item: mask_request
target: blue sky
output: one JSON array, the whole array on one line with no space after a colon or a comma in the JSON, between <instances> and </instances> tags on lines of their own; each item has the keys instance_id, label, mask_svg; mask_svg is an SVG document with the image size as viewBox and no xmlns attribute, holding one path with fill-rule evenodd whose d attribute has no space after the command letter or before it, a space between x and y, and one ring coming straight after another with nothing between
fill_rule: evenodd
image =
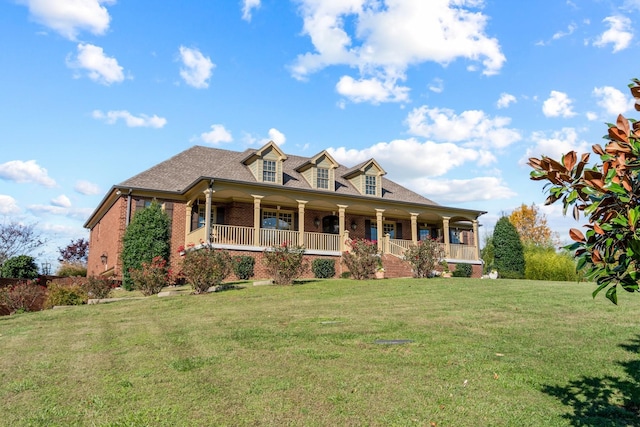
<instances>
[{"instance_id":1,"label":"blue sky","mask_svg":"<svg viewBox=\"0 0 640 427\"><path fill-rule=\"evenodd\" d=\"M555 157L570 150L588 151L619 113L633 117L633 103L626 86L638 73L639 42L634 28L640 14L640 0L591 0L522 2L509 0L269 0L159 2L138 0L0 0L0 135L0 218L36 224L51 241L39 262L56 262L57 247L89 234L81 226L111 186L195 144L237 150L261 146L271 138L290 154L311 156L326 148L342 164L351 165L373 157L387 170L387 177L441 204L489 211L481 219L483 234L491 230L499 217L524 203L543 205L542 184L530 181L526 158L543 154ZM562 218L559 206L543 209L552 228L565 240L572 221Z\"/></svg>"}]
</instances>

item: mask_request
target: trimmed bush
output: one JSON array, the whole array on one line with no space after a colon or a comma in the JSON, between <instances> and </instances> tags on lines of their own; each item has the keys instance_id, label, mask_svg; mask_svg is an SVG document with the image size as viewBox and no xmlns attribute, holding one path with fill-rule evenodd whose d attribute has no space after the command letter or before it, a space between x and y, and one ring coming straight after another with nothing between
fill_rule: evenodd
<instances>
[{"instance_id":1,"label":"trimmed bush","mask_svg":"<svg viewBox=\"0 0 640 427\"><path fill-rule=\"evenodd\" d=\"M10 314L22 312L35 311L41 309L40 305L46 293L46 288L37 284L36 281L25 281L12 286L0 288L0 306L6 307Z\"/></svg>"},{"instance_id":2,"label":"trimmed bush","mask_svg":"<svg viewBox=\"0 0 640 427\"><path fill-rule=\"evenodd\" d=\"M467 278L471 277L472 273L472 265L467 263L460 263L456 265L456 269L453 271L452 276L457 277L467 277Z\"/></svg>"},{"instance_id":3,"label":"trimmed bush","mask_svg":"<svg viewBox=\"0 0 640 427\"><path fill-rule=\"evenodd\" d=\"M342 258L345 264L351 273L351 277L354 279L361 280L371 278L375 273L378 266L378 253L377 244L372 241L364 239L355 239L350 242L352 248L350 252L344 252Z\"/></svg>"},{"instance_id":4,"label":"trimmed bush","mask_svg":"<svg viewBox=\"0 0 640 427\"><path fill-rule=\"evenodd\" d=\"M304 247L296 245L292 246L285 242L282 245L273 247L264 251L263 261L268 273L273 280L275 284L284 285L289 285L293 283L294 279L300 277L308 268L308 264L304 259Z\"/></svg>"},{"instance_id":5,"label":"trimmed bush","mask_svg":"<svg viewBox=\"0 0 640 427\"><path fill-rule=\"evenodd\" d=\"M160 292L164 286L166 286L168 282L168 272L166 260L159 256L155 256L150 263L143 262L141 268L137 269L131 269L129 273L133 282L134 288L141 291L143 295L148 296L154 295Z\"/></svg>"},{"instance_id":6,"label":"trimmed bush","mask_svg":"<svg viewBox=\"0 0 640 427\"><path fill-rule=\"evenodd\" d=\"M70 284L50 283L48 286L48 291L45 303L45 308L51 308L55 306L76 305L81 305L86 303L88 299L87 293L83 286L82 282L78 280Z\"/></svg>"},{"instance_id":7,"label":"trimmed bush","mask_svg":"<svg viewBox=\"0 0 640 427\"><path fill-rule=\"evenodd\" d=\"M414 277L419 278L424 278L431 277L436 268L443 260L445 254L443 246L433 239L426 239L418 242L418 245L411 245L407 251L405 251L404 258L412 267ZM448 266L445 260L445 264L448 271Z\"/></svg>"},{"instance_id":8,"label":"trimmed bush","mask_svg":"<svg viewBox=\"0 0 640 427\"><path fill-rule=\"evenodd\" d=\"M22 255L10 258L2 264L1 270L2 277L6 278L27 279L34 279L38 277L38 268L33 257L25 255Z\"/></svg>"},{"instance_id":9,"label":"trimmed bush","mask_svg":"<svg viewBox=\"0 0 640 427\"><path fill-rule=\"evenodd\" d=\"M500 278L511 279L523 279L525 271L525 263L523 247L518 233L516 229L506 216L502 216L495 225L493 236L494 256L494 268L498 271Z\"/></svg>"},{"instance_id":10,"label":"trimmed bush","mask_svg":"<svg viewBox=\"0 0 640 427\"><path fill-rule=\"evenodd\" d=\"M235 256L233 259L233 271L236 277L241 280L247 280L254 276L255 257L250 256Z\"/></svg>"},{"instance_id":11,"label":"trimmed bush","mask_svg":"<svg viewBox=\"0 0 640 427\"><path fill-rule=\"evenodd\" d=\"M335 260L331 259L321 258L317 258L312 263L312 270L315 278L333 278L335 275Z\"/></svg>"},{"instance_id":12,"label":"trimmed bush","mask_svg":"<svg viewBox=\"0 0 640 427\"><path fill-rule=\"evenodd\" d=\"M190 284L195 294L200 294L206 292L211 286L220 286L226 277L229 276L233 268L233 260L226 250L217 250L206 248L197 250L189 250L185 255L182 267L182 273L185 278L186 282Z\"/></svg>"}]
</instances>

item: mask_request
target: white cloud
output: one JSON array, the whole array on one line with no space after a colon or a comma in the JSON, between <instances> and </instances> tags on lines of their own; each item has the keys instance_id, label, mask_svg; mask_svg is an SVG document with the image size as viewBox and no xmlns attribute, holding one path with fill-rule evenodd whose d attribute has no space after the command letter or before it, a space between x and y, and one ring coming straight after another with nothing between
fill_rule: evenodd
<instances>
[{"instance_id":1,"label":"white cloud","mask_svg":"<svg viewBox=\"0 0 640 427\"><path fill-rule=\"evenodd\" d=\"M269 136L267 140L263 140L263 143L268 143L266 142L272 141L278 145L279 146L281 146L285 144L286 140L286 138L284 134L278 130L274 128L270 128L268 132Z\"/></svg>"},{"instance_id":2,"label":"white cloud","mask_svg":"<svg viewBox=\"0 0 640 427\"><path fill-rule=\"evenodd\" d=\"M93 208L75 208L52 205L45 205L36 204L28 206L29 211L35 214L47 214L59 216L63 216L83 220L87 218L93 212Z\"/></svg>"},{"instance_id":3,"label":"white cloud","mask_svg":"<svg viewBox=\"0 0 640 427\"><path fill-rule=\"evenodd\" d=\"M261 3L261 0L243 0L242 15L242 19L243 19L247 21L251 21L252 15L251 16L253 9L259 8Z\"/></svg>"},{"instance_id":4,"label":"white cloud","mask_svg":"<svg viewBox=\"0 0 640 427\"><path fill-rule=\"evenodd\" d=\"M80 180L75 183L74 190L77 192L84 195L95 195L100 193L100 190L97 184L92 183L84 180Z\"/></svg>"},{"instance_id":5,"label":"white cloud","mask_svg":"<svg viewBox=\"0 0 640 427\"><path fill-rule=\"evenodd\" d=\"M335 148L331 147L327 150L340 164L351 165L373 158L382 163L389 176L393 177L394 181L409 180L417 176L440 176L455 168L460 166L467 162L483 160L483 153L470 148L461 147L452 143L438 143L430 141L421 142L414 138L403 140L394 140L390 142L381 142L361 150L342 147Z\"/></svg>"},{"instance_id":6,"label":"white cloud","mask_svg":"<svg viewBox=\"0 0 640 427\"><path fill-rule=\"evenodd\" d=\"M574 33L577 28L577 25L573 23L570 23L566 31L559 31L555 33L552 37L553 40L557 40L570 35Z\"/></svg>"},{"instance_id":7,"label":"white cloud","mask_svg":"<svg viewBox=\"0 0 640 427\"><path fill-rule=\"evenodd\" d=\"M205 57L198 49L193 49L182 46L179 47L180 56L183 66L180 70L180 75L188 85L198 89L207 88L209 84L208 81L212 74L212 69L216 66L209 57Z\"/></svg>"},{"instance_id":8,"label":"white cloud","mask_svg":"<svg viewBox=\"0 0 640 427\"><path fill-rule=\"evenodd\" d=\"M63 194L51 200L51 205L64 208L70 208L71 206L71 202L69 198L65 195Z\"/></svg>"},{"instance_id":9,"label":"white cloud","mask_svg":"<svg viewBox=\"0 0 640 427\"><path fill-rule=\"evenodd\" d=\"M511 94L507 93L502 93L496 104L499 109L507 108L510 104L518 102L515 96Z\"/></svg>"},{"instance_id":10,"label":"white cloud","mask_svg":"<svg viewBox=\"0 0 640 427\"><path fill-rule=\"evenodd\" d=\"M91 44L81 44L77 46L78 53L74 60L70 55L67 59L67 64L70 68L77 69L82 69L86 70L88 77L92 80L101 84L108 85L124 81L123 67L120 66L115 58L106 56L102 48Z\"/></svg>"},{"instance_id":11,"label":"white cloud","mask_svg":"<svg viewBox=\"0 0 640 427\"><path fill-rule=\"evenodd\" d=\"M577 131L573 128L564 128L560 130L552 132L549 136L546 132L534 132L531 137L535 144L527 149L525 155L519 162L524 163L531 157L535 157L539 158L543 155L554 159L558 159L563 155L571 151L575 151L579 154L590 151L590 144L585 141L580 139Z\"/></svg>"},{"instance_id":12,"label":"white cloud","mask_svg":"<svg viewBox=\"0 0 640 427\"><path fill-rule=\"evenodd\" d=\"M589 111L585 114L588 120L590 121L594 121L598 119L598 117L597 113Z\"/></svg>"},{"instance_id":13,"label":"white cloud","mask_svg":"<svg viewBox=\"0 0 640 427\"><path fill-rule=\"evenodd\" d=\"M200 139L205 142L213 145L217 145L221 143L225 143L232 142L233 138L231 134L223 125L219 124L215 124L211 126L211 131L200 134Z\"/></svg>"},{"instance_id":14,"label":"white cloud","mask_svg":"<svg viewBox=\"0 0 640 427\"><path fill-rule=\"evenodd\" d=\"M468 147L480 147L485 149L494 148L504 148L521 139L520 133L516 130L506 127L512 122L510 118L497 116L492 118L482 111L478 110L471 110L465 111L458 115L450 109L432 108L422 106L411 111L406 120L410 134L435 139L441 141L461 143Z\"/></svg>"},{"instance_id":15,"label":"white cloud","mask_svg":"<svg viewBox=\"0 0 640 427\"><path fill-rule=\"evenodd\" d=\"M604 109L605 113L610 116L616 116L619 114L623 114L632 109L636 101L631 96L627 96L619 90L611 86L595 87L592 93L594 97L598 98L597 104Z\"/></svg>"},{"instance_id":16,"label":"white cloud","mask_svg":"<svg viewBox=\"0 0 640 427\"><path fill-rule=\"evenodd\" d=\"M444 84L443 80L439 78L435 78L432 82L428 87L429 90L435 93L442 93L444 90Z\"/></svg>"},{"instance_id":17,"label":"white cloud","mask_svg":"<svg viewBox=\"0 0 640 427\"><path fill-rule=\"evenodd\" d=\"M107 31L111 19L107 10L103 5L108 5L115 4L116 0L22 0L29 8L30 15L33 20L52 29L68 39L75 40L78 34L82 30L86 30L95 35L102 35Z\"/></svg>"},{"instance_id":18,"label":"white cloud","mask_svg":"<svg viewBox=\"0 0 640 427\"><path fill-rule=\"evenodd\" d=\"M18 206L16 199L8 195L0 195L0 214L7 215L16 214L20 212L20 208Z\"/></svg>"},{"instance_id":19,"label":"white cloud","mask_svg":"<svg viewBox=\"0 0 640 427\"><path fill-rule=\"evenodd\" d=\"M495 177L477 177L469 179L439 179L419 178L404 182L406 186L427 197L442 203L458 203L507 199L515 196L517 193L510 189L508 185L499 178Z\"/></svg>"},{"instance_id":20,"label":"white cloud","mask_svg":"<svg viewBox=\"0 0 640 427\"><path fill-rule=\"evenodd\" d=\"M566 118L575 116L577 114L572 109L572 100L568 98L567 94L559 91L551 91L548 99L544 101L542 110L544 115L547 117L564 117Z\"/></svg>"},{"instance_id":21,"label":"white cloud","mask_svg":"<svg viewBox=\"0 0 640 427\"><path fill-rule=\"evenodd\" d=\"M408 101L408 96L409 88L404 86L397 86L395 80L391 79L381 81L376 78L355 80L349 76L342 76L336 86L337 92L355 102L370 102L373 104L378 104L382 102L403 102Z\"/></svg>"},{"instance_id":22,"label":"white cloud","mask_svg":"<svg viewBox=\"0 0 640 427\"><path fill-rule=\"evenodd\" d=\"M609 44L613 44L613 52L615 53L625 49L629 46L633 37L632 24L630 19L621 15L606 17L603 21L604 22L609 25L609 29L600 35L593 43L594 46L600 47L604 47Z\"/></svg>"},{"instance_id":23,"label":"white cloud","mask_svg":"<svg viewBox=\"0 0 640 427\"><path fill-rule=\"evenodd\" d=\"M46 169L38 165L35 160L26 161L15 160L0 164L0 179L11 181L18 183L34 183L43 185L46 187L54 187L56 183L53 179L49 177Z\"/></svg>"},{"instance_id":24,"label":"white cloud","mask_svg":"<svg viewBox=\"0 0 640 427\"><path fill-rule=\"evenodd\" d=\"M294 78L303 79L323 68L334 65L345 65L357 68L360 74L359 78L342 79L342 85L358 82L387 83L387 89L381 93L391 93L396 96L379 96L364 97L363 100L382 101L398 101L394 82L406 79L406 71L409 66L431 61L446 65L460 58L473 62L482 62L484 74L490 75L498 73L505 61L498 40L485 35L487 16L476 10L484 4L481 0L462 0L394 1L382 2L366 0L301 0L300 12L304 19L303 33L311 38L315 51L299 55L292 65L291 70ZM353 32L346 22L354 23ZM375 93L381 92L379 86Z\"/></svg>"},{"instance_id":25,"label":"white cloud","mask_svg":"<svg viewBox=\"0 0 640 427\"><path fill-rule=\"evenodd\" d=\"M165 126L168 121L164 118L160 117L156 115L148 116L144 114L140 114L139 116L135 116L125 110L119 110L109 111L105 113L100 110L94 110L92 113L92 117L103 121L108 124L115 124L120 119L124 120L128 127L144 127L161 128Z\"/></svg>"}]
</instances>

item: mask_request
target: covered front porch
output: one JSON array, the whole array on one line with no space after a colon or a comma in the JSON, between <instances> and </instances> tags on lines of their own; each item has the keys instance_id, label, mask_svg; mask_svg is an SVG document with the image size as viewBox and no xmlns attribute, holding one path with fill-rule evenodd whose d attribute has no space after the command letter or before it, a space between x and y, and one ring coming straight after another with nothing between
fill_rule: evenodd
<instances>
[{"instance_id":1,"label":"covered front porch","mask_svg":"<svg viewBox=\"0 0 640 427\"><path fill-rule=\"evenodd\" d=\"M349 251L351 239L365 238L377 242L379 253L402 257L406 249L423 239L434 238L443 246L447 261L451 263L466 262L476 264L480 262L480 257L477 219L447 214L436 209L427 209L412 211L389 206L374 206L360 202L348 205L333 203L323 200L296 200L280 195L250 195L227 191L215 191L207 189L187 202L187 226L185 232L185 247L207 244L217 248L245 251L262 251L269 247L285 244L297 244L305 247L306 252L311 255L339 256L345 251Z\"/></svg>"}]
</instances>

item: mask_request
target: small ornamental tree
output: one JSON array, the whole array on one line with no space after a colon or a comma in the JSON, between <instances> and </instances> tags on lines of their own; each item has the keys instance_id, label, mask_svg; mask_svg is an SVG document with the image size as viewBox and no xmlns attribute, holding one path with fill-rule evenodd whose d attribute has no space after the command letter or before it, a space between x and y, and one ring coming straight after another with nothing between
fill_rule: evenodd
<instances>
[{"instance_id":1,"label":"small ornamental tree","mask_svg":"<svg viewBox=\"0 0 640 427\"><path fill-rule=\"evenodd\" d=\"M350 241L351 248L352 248L350 252L343 252L342 258L350 272L353 279L361 280L371 278L375 273L378 266L379 259L378 254L377 244L372 241L364 239L355 239Z\"/></svg>"},{"instance_id":2,"label":"small ornamental tree","mask_svg":"<svg viewBox=\"0 0 640 427\"><path fill-rule=\"evenodd\" d=\"M88 256L89 245L89 241L83 238L79 238L79 239L71 241L66 247L62 248L58 248L60 255L58 259L59 263L73 264L77 264L86 265Z\"/></svg>"},{"instance_id":3,"label":"small ornamental tree","mask_svg":"<svg viewBox=\"0 0 640 427\"><path fill-rule=\"evenodd\" d=\"M263 261L268 273L273 279L275 284L284 285L288 285L292 284L294 280L304 274L309 267L307 262L304 259L304 247L297 245L293 246L285 242L279 246L274 246L268 249L263 252Z\"/></svg>"},{"instance_id":4,"label":"small ornamental tree","mask_svg":"<svg viewBox=\"0 0 640 427\"><path fill-rule=\"evenodd\" d=\"M602 162L588 168L590 153L585 153L580 156L574 151L567 153L558 161L545 156L538 158L530 158L528 163L533 169L530 179L547 181L545 188L549 195L546 200L546 205L561 201L564 214L571 206L574 219L579 219L581 211L587 219L586 232L573 228L569 234L574 243L566 248L576 254L578 270L585 269L586 279L596 282L597 287L593 293L593 297L606 288L606 297L617 305L617 285L629 292L638 292L640 276L640 122L619 115L615 124L608 124L608 133L604 137L607 141L604 147L598 144L592 145L592 150ZM640 80L634 79L629 86L632 95L636 100L635 109L640 112Z\"/></svg>"},{"instance_id":5,"label":"small ornamental tree","mask_svg":"<svg viewBox=\"0 0 640 427\"><path fill-rule=\"evenodd\" d=\"M502 216L497 222L493 234L494 256L494 266L498 271L501 278L507 278L520 279L524 277L525 267L525 262L523 246L518 233L516 229L506 216Z\"/></svg>"},{"instance_id":6,"label":"small ornamental tree","mask_svg":"<svg viewBox=\"0 0 640 427\"><path fill-rule=\"evenodd\" d=\"M170 250L170 220L159 204L154 201L147 207L135 213L123 237L122 261L123 265L123 287L128 290L133 289L133 282L130 275L131 270L139 270L142 266L142 262L150 263L156 257L160 257L165 260L169 260Z\"/></svg>"},{"instance_id":7,"label":"small ornamental tree","mask_svg":"<svg viewBox=\"0 0 640 427\"><path fill-rule=\"evenodd\" d=\"M211 287L216 286L220 286L224 280L231 274L233 267L233 260L226 250L216 250L209 248L203 248L196 250L190 250L186 252L182 266L182 273L187 283L191 285L194 293L198 294L206 292Z\"/></svg>"},{"instance_id":8,"label":"small ornamental tree","mask_svg":"<svg viewBox=\"0 0 640 427\"><path fill-rule=\"evenodd\" d=\"M30 279L34 279L38 277L38 268L33 257L26 255L19 255L21 256L16 256L5 261L1 268L2 277L7 278Z\"/></svg>"},{"instance_id":9,"label":"small ornamental tree","mask_svg":"<svg viewBox=\"0 0 640 427\"><path fill-rule=\"evenodd\" d=\"M404 258L412 267L414 277L419 278L427 278L432 276L437 267L445 257L445 252L442 244L438 243L435 239L428 239L419 241L417 245L411 245L408 250L405 251Z\"/></svg>"},{"instance_id":10,"label":"small ornamental tree","mask_svg":"<svg viewBox=\"0 0 640 427\"><path fill-rule=\"evenodd\" d=\"M6 307L10 313L33 311L41 309L41 304L46 294L46 288L37 284L36 281L26 281L10 286L0 288L0 306Z\"/></svg>"}]
</instances>

